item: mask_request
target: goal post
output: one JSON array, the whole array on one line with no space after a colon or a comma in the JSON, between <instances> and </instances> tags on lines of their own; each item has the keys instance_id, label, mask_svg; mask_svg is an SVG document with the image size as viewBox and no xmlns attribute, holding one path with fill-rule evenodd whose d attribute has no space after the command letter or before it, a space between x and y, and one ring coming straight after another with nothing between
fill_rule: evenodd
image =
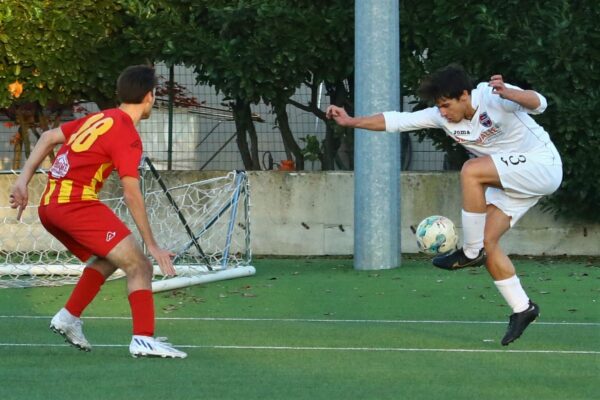
<instances>
[{"instance_id":1,"label":"goal post","mask_svg":"<svg viewBox=\"0 0 600 400\"><path fill-rule=\"evenodd\" d=\"M169 179L164 179L148 159L141 166L142 187L149 221L158 244L176 254L173 261L177 274L174 278L161 275L159 267L155 265L152 289L156 292L238 277L253 275L256 269L251 265L249 181L244 171L234 171L207 179L189 182L191 174L169 174ZM37 204L43 190L44 177L36 175L30 191L30 204L26 210L21 221L16 221L16 212L6 204L0 204L0 216L3 226L0 236L0 288L15 287L52 286L76 283L84 267L62 244L44 230L37 216ZM117 195L102 200L126 223L141 243L135 224L118 189L108 191ZM119 269L112 278L125 276Z\"/></svg>"}]
</instances>

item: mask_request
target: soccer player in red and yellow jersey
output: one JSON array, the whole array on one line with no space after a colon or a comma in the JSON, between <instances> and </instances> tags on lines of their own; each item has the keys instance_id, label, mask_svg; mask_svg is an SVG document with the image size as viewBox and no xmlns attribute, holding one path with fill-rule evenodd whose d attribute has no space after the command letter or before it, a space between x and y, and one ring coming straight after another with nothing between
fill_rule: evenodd
<instances>
[{"instance_id":1,"label":"soccer player in red and yellow jersey","mask_svg":"<svg viewBox=\"0 0 600 400\"><path fill-rule=\"evenodd\" d=\"M142 156L142 144L135 126L139 121L150 116L155 99L156 78L153 68L143 65L127 67L117 79L117 92L121 105L117 108L105 110L64 124L57 128L44 132L33 149L9 196L11 207L18 209L18 220L28 203L28 184L38 166L56 145L62 144L48 175L48 182L39 206L39 217L45 228L81 260L88 263L65 306L52 319L50 328L61 335L74 346L88 352L92 348L83 334L80 315L96 296L105 280L120 267L126 274L133 324L133 336L130 346L132 356L155 356L183 358L187 355L160 340L154 338L154 307L151 289L152 265L129 229L108 207L98 200L97 195L105 180L114 169L118 172L123 188L124 199L145 244L164 274L175 275L171 258L173 253L157 245L149 223L140 187L138 167Z\"/></svg>"}]
</instances>

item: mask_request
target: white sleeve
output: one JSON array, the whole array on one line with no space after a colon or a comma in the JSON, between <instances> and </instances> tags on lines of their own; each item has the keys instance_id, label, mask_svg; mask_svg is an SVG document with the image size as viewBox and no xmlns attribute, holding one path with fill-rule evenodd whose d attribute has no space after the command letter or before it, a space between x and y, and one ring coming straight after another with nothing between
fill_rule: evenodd
<instances>
[{"instance_id":1,"label":"white sleeve","mask_svg":"<svg viewBox=\"0 0 600 400\"><path fill-rule=\"evenodd\" d=\"M547 107L547 101L545 97L544 96L537 92L535 92L535 93L539 99L540 103L540 105L535 109L530 111L531 114L540 114L544 112Z\"/></svg>"},{"instance_id":2,"label":"white sleeve","mask_svg":"<svg viewBox=\"0 0 600 400\"><path fill-rule=\"evenodd\" d=\"M538 98L539 98L540 104L536 109L530 109L526 108L511 100L503 99L499 96L496 96L500 101L504 110L508 112L512 112L521 111L526 112L530 114L540 114L544 112L547 106L547 102L544 96L539 93L534 91ZM508 84L505 83L505 87L513 89L522 90L520 87Z\"/></svg>"},{"instance_id":3,"label":"white sleeve","mask_svg":"<svg viewBox=\"0 0 600 400\"><path fill-rule=\"evenodd\" d=\"M431 107L426 109L413 112L399 112L393 111L383 112L384 119L385 119L386 132L401 132L429 128L441 128L443 125L443 121L441 116L437 107Z\"/></svg>"}]
</instances>

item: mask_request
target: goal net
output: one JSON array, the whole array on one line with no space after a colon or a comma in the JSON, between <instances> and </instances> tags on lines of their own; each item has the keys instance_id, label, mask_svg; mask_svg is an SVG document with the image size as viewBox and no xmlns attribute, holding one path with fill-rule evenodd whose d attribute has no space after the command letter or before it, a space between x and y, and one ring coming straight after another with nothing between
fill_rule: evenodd
<instances>
[{"instance_id":1,"label":"goal net","mask_svg":"<svg viewBox=\"0 0 600 400\"><path fill-rule=\"evenodd\" d=\"M146 160L141 170L141 180L149 221L158 244L176 254L174 261L177 277L163 277L158 266L154 266L153 291L158 292L192 285L255 274L255 270L251 265L249 202L249 184L245 172L233 171L225 175L199 181L190 181L191 173L174 172L162 177L154 168L150 160ZM21 221L16 221L16 211L10 208L3 198L0 208L0 218L3 227L0 233L0 288L47 286L53 286L76 283L85 266L50 234L45 231L38 218L37 207L46 178L37 173L30 186L30 204L24 213ZM118 177L114 176L106 182L104 191L115 195L102 199L130 228L141 244L141 239L120 193ZM4 182L5 187L10 187L16 178L14 174L8 183ZM125 275L118 269L112 278L118 278Z\"/></svg>"}]
</instances>

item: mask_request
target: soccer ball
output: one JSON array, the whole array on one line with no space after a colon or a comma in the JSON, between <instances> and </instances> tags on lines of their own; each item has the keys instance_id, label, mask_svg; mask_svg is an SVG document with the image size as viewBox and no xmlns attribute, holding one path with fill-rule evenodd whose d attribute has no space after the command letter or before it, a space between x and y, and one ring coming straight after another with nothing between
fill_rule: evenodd
<instances>
[{"instance_id":1,"label":"soccer ball","mask_svg":"<svg viewBox=\"0 0 600 400\"><path fill-rule=\"evenodd\" d=\"M453 222L449 219L443 216L430 216L420 222L415 232L418 246L420 251L429 254L440 254L449 252L455 249L458 241L458 237Z\"/></svg>"}]
</instances>

